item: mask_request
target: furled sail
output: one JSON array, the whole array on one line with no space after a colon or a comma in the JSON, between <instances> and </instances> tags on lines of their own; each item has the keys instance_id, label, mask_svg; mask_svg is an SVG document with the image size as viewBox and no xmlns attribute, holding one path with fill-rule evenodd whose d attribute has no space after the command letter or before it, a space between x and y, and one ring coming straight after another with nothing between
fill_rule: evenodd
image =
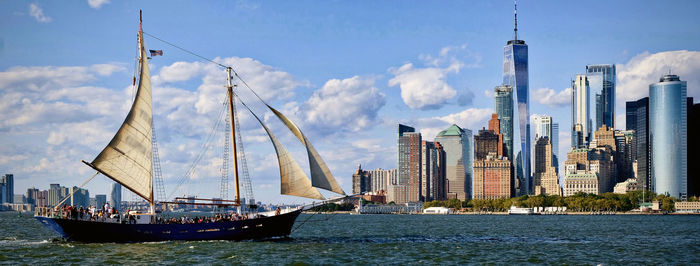
<instances>
[{"instance_id":1,"label":"furled sail","mask_svg":"<svg viewBox=\"0 0 700 266\"><path fill-rule=\"evenodd\" d=\"M281 194L303 197L307 198L324 200L325 199L316 188L314 188L306 175L296 161L276 137L257 115L244 104L243 104L262 126L265 130L274 146L277 156L280 170L281 184Z\"/></svg>"},{"instance_id":2,"label":"furled sail","mask_svg":"<svg viewBox=\"0 0 700 266\"><path fill-rule=\"evenodd\" d=\"M140 74L138 88L134 102L125 120L111 141L89 165L101 173L121 184L148 201L153 203L152 160L152 100L150 74L146 52L143 43L143 38L140 33Z\"/></svg>"},{"instance_id":3,"label":"furled sail","mask_svg":"<svg viewBox=\"0 0 700 266\"><path fill-rule=\"evenodd\" d=\"M309 160L311 177L313 187L322 188L339 194L346 195L333 176L326 164L310 142L304 135L295 123L290 120L283 114L267 104L266 105L285 125L297 138L306 148Z\"/></svg>"}]
</instances>

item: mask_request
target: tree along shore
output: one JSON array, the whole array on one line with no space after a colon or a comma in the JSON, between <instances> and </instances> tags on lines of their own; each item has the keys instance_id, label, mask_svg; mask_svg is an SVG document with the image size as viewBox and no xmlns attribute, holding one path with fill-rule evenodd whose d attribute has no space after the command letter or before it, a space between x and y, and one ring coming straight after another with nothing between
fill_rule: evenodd
<instances>
[{"instance_id":1,"label":"tree along shore","mask_svg":"<svg viewBox=\"0 0 700 266\"><path fill-rule=\"evenodd\" d=\"M678 199L662 194L658 195L649 191L644 192L640 191L632 191L625 194L605 193L599 195L580 192L574 195L566 197L551 195L524 196L512 198L486 199L474 199L465 201L461 201L457 199L452 199L444 201L436 201L426 202L423 207L442 207L453 208L457 210L463 209L467 211L481 212L485 211L490 212L506 212L511 206L532 208L535 207L567 207L567 211L588 213L593 212L625 212L640 208L640 203L656 201L660 202L661 209L666 212L674 211L674 204ZM687 201L699 201L698 197L690 197Z\"/></svg>"}]
</instances>

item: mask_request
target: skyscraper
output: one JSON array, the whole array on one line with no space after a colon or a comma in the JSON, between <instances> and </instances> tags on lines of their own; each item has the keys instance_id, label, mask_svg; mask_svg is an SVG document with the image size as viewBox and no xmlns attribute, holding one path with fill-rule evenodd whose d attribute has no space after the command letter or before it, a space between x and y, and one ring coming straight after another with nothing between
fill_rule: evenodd
<instances>
[{"instance_id":1,"label":"skyscraper","mask_svg":"<svg viewBox=\"0 0 700 266\"><path fill-rule=\"evenodd\" d=\"M630 102L626 102L626 130L634 130L634 140L635 150L632 156L632 160L637 162L637 169L636 173L638 181L640 187L646 190L652 190L651 185L651 166L649 140L649 98L646 97L639 100Z\"/></svg>"},{"instance_id":2,"label":"skyscraper","mask_svg":"<svg viewBox=\"0 0 700 266\"><path fill-rule=\"evenodd\" d=\"M651 165L653 188L655 193L664 194L683 199L687 197L687 82L682 80L676 75L669 74L662 77L658 83L649 84L649 136L652 156Z\"/></svg>"},{"instance_id":3,"label":"skyscraper","mask_svg":"<svg viewBox=\"0 0 700 266\"><path fill-rule=\"evenodd\" d=\"M616 74L615 65L607 64L600 65L586 65L586 75L588 79L590 88L590 98L589 102L591 111L591 119L595 119L591 127L597 129L604 125L614 128L615 114L615 88Z\"/></svg>"},{"instance_id":4,"label":"skyscraper","mask_svg":"<svg viewBox=\"0 0 700 266\"><path fill-rule=\"evenodd\" d=\"M439 199L444 182L444 175L441 174L439 160L444 157L441 145L437 142L422 141L421 154L421 187L420 200L426 202Z\"/></svg>"},{"instance_id":5,"label":"skyscraper","mask_svg":"<svg viewBox=\"0 0 700 266\"><path fill-rule=\"evenodd\" d=\"M519 40L517 34L517 5L516 7L514 29L514 39L508 41L504 49L503 76L503 85L510 85L513 89L513 98L516 104L512 105L517 118L512 125L513 139L515 142L512 148L514 157L509 157L515 166L515 176L523 182L521 190L521 194L530 194L532 190L531 173L530 169L531 165L530 125L529 108L528 55L528 47L524 40ZM501 123L506 123L502 119Z\"/></svg>"},{"instance_id":6,"label":"skyscraper","mask_svg":"<svg viewBox=\"0 0 700 266\"><path fill-rule=\"evenodd\" d=\"M111 188L110 200L109 202L111 206L119 210L122 199L122 189L121 184L116 183L112 183Z\"/></svg>"},{"instance_id":7,"label":"skyscraper","mask_svg":"<svg viewBox=\"0 0 700 266\"><path fill-rule=\"evenodd\" d=\"M590 94L589 83L587 77L581 74L577 74L572 82L572 87L573 91L572 96L572 121L571 144L572 148L582 148L587 147L591 139L590 104L589 106Z\"/></svg>"},{"instance_id":8,"label":"skyscraper","mask_svg":"<svg viewBox=\"0 0 700 266\"><path fill-rule=\"evenodd\" d=\"M2 185L3 192L2 190L3 199L0 202L1 203L13 203L14 201L14 179L13 174L4 174L0 180L0 182Z\"/></svg>"},{"instance_id":9,"label":"skyscraper","mask_svg":"<svg viewBox=\"0 0 700 266\"><path fill-rule=\"evenodd\" d=\"M558 172L554 166L552 150L552 145L548 137L544 136L545 137L538 137L536 142L534 159L535 163L534 172L534 194L537 195L543 194L552 195L557 195L561 196L562 192L558 180Z\"/></svg>"},{"instance_id":10,"label":"skyscraper","mask_svg":"<svg viewBox=\"0 0 700 266\"><path fill-rule=\"evenodd\" d=\"M398 129L398 165L397 182L393 189L393 196L396 203L402 203L419 201L421 169L420 161L421 157L421 134L416 132L414 128L405 125L399 124Z\"/></svg>"},{"instance_id":11,"label":"skyscraper","mask_svg":"<svg viewBox=\"0 0 700 266\"><path fill-rule=\"evenodd\" d=\"M500 126L500 131L503 136L503 142L505 147L504 156L505 156L512 160L513 156L513 101L512 86L508 85L494 87L494 93L495 109Z\"/></svg>"},{"instance_id":12,"label":"skyscraper","mask_svg":"<svg viewBox=\"0 0 700 266\"><path fill-rule=\"evenodd\" d=\"M435 141L441 144L445 153L445 173L446 179L447 198L456 198L462 200L466 200L470 198L472 193L471 189L472 169L472 155L473 146L471 141L472 133L469 129L463 129L458 126L453 124L453 125L442 131L436 136Z\"/></svg>"},{"instance_id":13,"label":"skyscraper","mask_svg":"<svg viewBox=\"0 0 700 266\"><path fill-rule=\"evenodd\" d=\"M538 138L547 137L551 143L552 148L552 163L558 173L558 158L557 154L558 148L558 131L559 127L558 123L554 123L551 116L542 115L534 116L535 130L535 141L540 140Z\"/></svg>"}]
</instances>

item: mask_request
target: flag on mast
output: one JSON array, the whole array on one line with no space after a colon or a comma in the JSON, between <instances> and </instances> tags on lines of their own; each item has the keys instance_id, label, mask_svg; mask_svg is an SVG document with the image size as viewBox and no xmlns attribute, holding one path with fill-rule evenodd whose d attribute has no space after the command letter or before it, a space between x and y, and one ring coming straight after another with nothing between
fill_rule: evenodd
<instances>
[{"instance_id":1,"label":"flag on mast","mask_svg":"<svg viewBox=\"0 0 700 266\"><path fill-rule=\"evenodd\" d=\"M151 57L157 56L161 56L163 55L163 51L161 50L149 50Z\"/></svg>"}]
</instances>

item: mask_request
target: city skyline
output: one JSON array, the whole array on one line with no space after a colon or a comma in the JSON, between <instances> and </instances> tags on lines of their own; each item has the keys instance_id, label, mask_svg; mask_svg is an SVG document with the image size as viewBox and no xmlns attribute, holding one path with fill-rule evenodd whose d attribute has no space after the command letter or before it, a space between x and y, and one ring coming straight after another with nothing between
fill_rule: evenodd
<instances>
[{"instance_id":1,"label":"city skyline","mask_svg":"<svg viewBox=\"0 0 700 266\"><path fill-rule=\"evenodd\" d=\"M323 156L327 155L330 168L346 191L351 191L351 175L359 162L371 169L396 167L396 143L394 127L399 123L413 125L429 141L452 123L476 133L494 113L493 88L502 84L503 44L513 38L512 3L447 3L398 8L389 3L373 3L373 8L345 3L327 3L311 8L303 19L292 16L296 7L283 4L237 2L234 32L223 37L212 34L190 38L197 28L206 28L213 32L225 30L215 22L228 18L208 3L196 8L184 3L176 7L155 3L144 11L144 31L239 67L243 77L269 101L293 113ZM41 1L35 3L9 2L2 12L3 25L18 25L0 29L0 93L2 114L0 171L15 174L15 193L37 184L60 183L70 187L81 184L91 173L80 161L94 158L123 117L131 96L129 87L133 54L123 52L133 40L138 7L130 2L90 6L85 2L65 5ZM609 16L608 21L576 24L562 17L565 4L554 2L540 3L520 2L518 8L518 39L528 40L529 122L533 115L549 115L560 124L559 151L561 166L569 146L570 79L591 64L615 64L617 73L615 129L625 129L625 101L635 101L647 95L649 86L670 70L688 82L687 97L700 97L700 32L692 26L700 23L690 12L699 3L685 2L688 7L673 15L655 12L664 5L650 2L629 8L595 9L604 2L595 2L582 8L594 10L593 16ZM155 120L167 190L191 163L212 121L223 83L223 74L211 66L147 36L146 48L164 50L164 56L153 59L154 95L170 100L155 103ZM275 164L251 165L257 200L279 202ZM207 168L199 171L205 194L219 195L216 156L209 156ZM249 154L253 161L265 162L272 147L252 136L245 141L262 152ZM186 9L196 17L212 13L211 19L196 22L189 19L179 23L169 16ZM102 176L86 187L96 194L108 194L111 182ZM359 10L391 14L363 21ZM427 22L404 20L422 9ZM540 15L550 14L562 24L554 26ZM251 133L258 132L244 116L242 125ZM530 128L528 142L534 143L534 129ZM665 16L650 21L645 18L650 14ZM84 110L98 110L90 116ZM618 10L613 18L608 10ZM584 33L585 39L575 36Z\"/></svg>"}]
</instances>

